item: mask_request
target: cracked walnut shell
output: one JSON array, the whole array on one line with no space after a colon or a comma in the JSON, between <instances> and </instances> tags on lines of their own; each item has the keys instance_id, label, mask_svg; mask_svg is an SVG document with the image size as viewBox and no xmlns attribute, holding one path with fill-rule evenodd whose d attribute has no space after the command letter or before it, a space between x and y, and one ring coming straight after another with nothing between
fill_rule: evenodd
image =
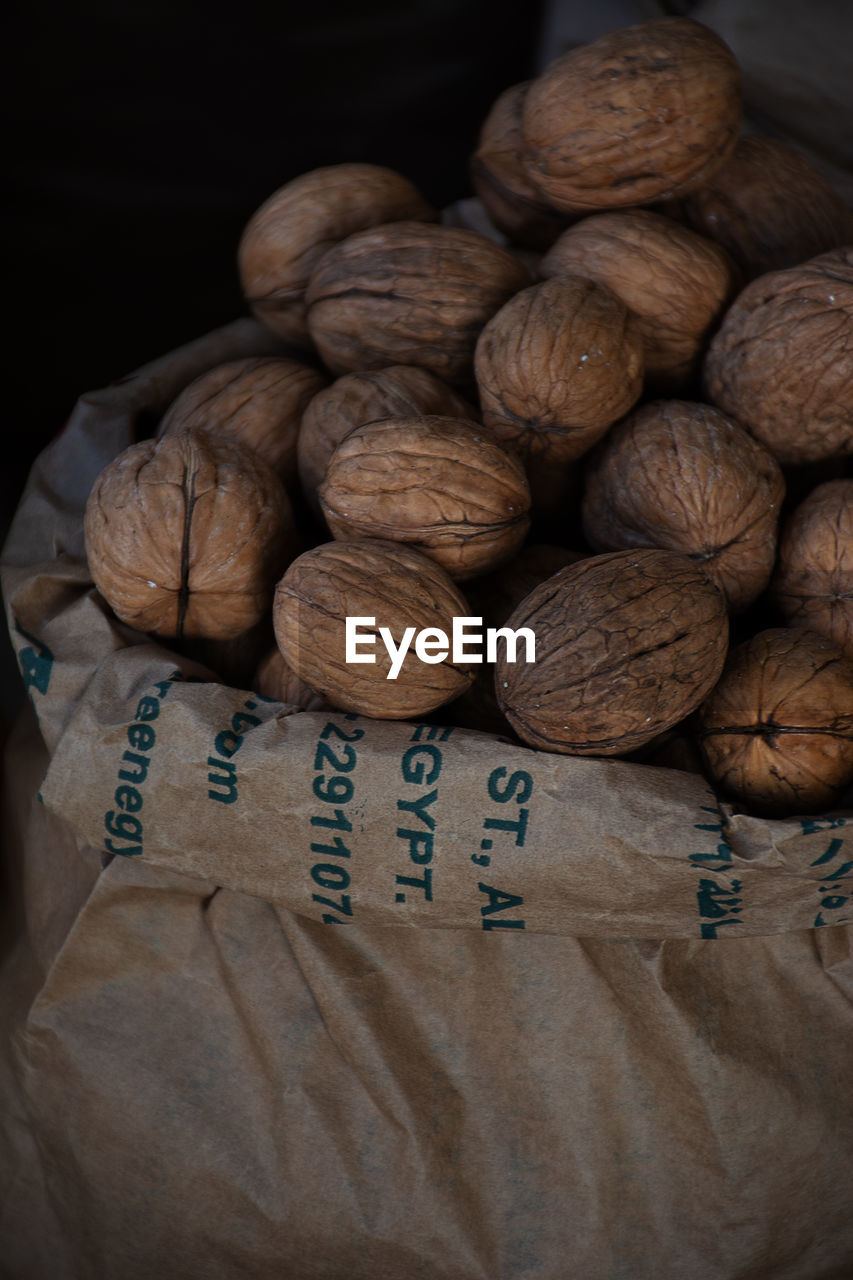
<instances>
[{"instance_id":1,"label":"cracked walnut shell","mask_svg":"<svg viewBox=\"0 0 853 1280\"><path fill-rule=\"evenodd\" d=\"M419 418L388 418L352 430L334 451L319 496L324 516L335 539L372 537L407 543L441 564L453 579L462 580L489 571L519 551L529 528L530 493L522 465L479 426L462 420L431 415Z\"/></svg>"},{"instance_id":2,"label":"cracked walnut shell","mask_svg":"<svg viewBox=\"0 0 853 1280\"><path fill-rule=\"evenodd\" d=\"M143 441L126 449L100 473L89 496L85 516L86 552L94 583L120 620L137 629L163 636L228 640L250 630L268 610L275 581L295 549L292 510L283 486L272 470L247 448L189 430L178 435Z\"/></svg>"},{"instance_id":3,"label":"cracked walnut shell","mask_svg":"<svg viewBox=\"0 0 853 1280\"><path fill-rule=\"evenodd\" d=\"M780 466L769 452L737 424L709 405L664 399L641 407L615 426L587 462L581 516L586 540L599 552L654 546L682 553L703 569L724 594L730 612L742 611L760 595L769 582L775 559L779 513L786 489Z\"/></svg>"},{"instance_id":4,"label":"cracked walnut shell","mask_svg":"<svg viewBox=\"0 0 853 1280\"><path fill-rule=\"evenodd\" d=\"M563 569L536 588L511 615L507 627L532 629L536 639L536 661L509 663L503 655L497 663L495 681L499 705L516 734L528 745L547 751L573 755L619 755L635 750L684 718L698 706L720 676L728 644L728 620L722 595L705 574L681 554L660 550L638 550L591 557Z\"/></svg>"},{"instance_id":5,"label":"cracked walnut shell","mask_svg":"<svg viewBox=\"0 0 853 1280\"><path fill-rule=\"evenodd\" d=\"M469 616L467 602L442 568L416 550L374 538L323 544L294 559L276 588L273 612L276 640L285 660L298 677L339 709L385 719L405 719L424 715L462 694L474 679L470 664L455 664L449 659L425 662L410 648L395 679L388 679L392 662L377 629L387 627L397 647L407 630L441 629L448 637L452 634L454 616ZM375 656L375 662L346 662L346 617L374 618L374 624L361 623L360 632L374 635L375 644L358 646L360 655Z\"/></svg>"},{"instance_id":6,"label":"cracked walnut shell","mask_svg":"<svg viewBox=\"0 0 853 1280\"><path fill-rule=\"evenodd\" d=\"M730 49L712 30L690 19L669 17L615 30L558 58L530 86L522 112L524 158L528 177L553 207L571 212L646 204L678 195L703 183L734 148L741 124L740 69Z\"/></svg>"},{"instance_id":7,"label":"cracked walnut shell","mask_svg":"<svg viewBox=\"0 0 853 1280\"><path fill-rule=\"evenodd\" d=\"M289 490L297 488L296 462L297 442L303 413L314 396L327 385L328 378L318 370L300 361L285 357L250 357L226 362L216 366L190 383L172 404L161 422L158 434L162 436L193 428L209 432L252 448L275 470Z\"/></svg>"},{"instance_id":8,"label":"cracked walnut shell","mask_svg":"<svg viewBox=\"0 0 853 1280\"><path fill-rule=\"evenodd\" d=\"M699 710L697 734L708 776L715 784L758 813L781 816L818 811L837 805L853 780L853 662L830 640L812 632L789 627L762 631L731 651L721 680Z\"/></svg>"}]
</instances>

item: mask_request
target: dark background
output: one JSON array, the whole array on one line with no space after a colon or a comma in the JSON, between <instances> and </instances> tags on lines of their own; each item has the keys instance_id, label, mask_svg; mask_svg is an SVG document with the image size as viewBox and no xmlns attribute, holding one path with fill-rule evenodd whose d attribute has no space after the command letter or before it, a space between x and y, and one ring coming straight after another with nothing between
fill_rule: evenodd
<instances>
[{"instance_id":1,"label":"dark background","mask_svg":"<svg viewBox=\"0 0 853 1280\"><path fill-rule=\"evenodd\" d=\"M413 180L437 207L471 194L466 165L482 120L500 90L534 73L543 6L506 0L423 0L351 4L325 0L300 5L249 0L231 5L189 5L176 0L86 0L69 4L33 2L13 4L3 22L6 147L3 246L7 322L0 506L0 538L4 537L33 458L61 428L79 394L119 378L147 361L244 313L236 269L236 248L242 229L258 205L287 180L316 166L353 159L392 166ZM3 685L7 720L17 694L16 671Z\"/></svg>"}]
</instances>

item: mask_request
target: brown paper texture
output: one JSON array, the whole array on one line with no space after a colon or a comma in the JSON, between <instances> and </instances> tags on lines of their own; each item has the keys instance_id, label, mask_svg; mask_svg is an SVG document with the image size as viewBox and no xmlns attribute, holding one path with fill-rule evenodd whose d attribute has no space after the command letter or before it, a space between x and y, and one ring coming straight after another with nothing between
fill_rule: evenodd
<instances>
[{"instance_id":1,"label":"brown paper texture","mask_svg":"<svg viewBox=\"0 0 853 1280\"><path fill-rule=\"evenodd\" d=\"M0 1258L14 1280L239 1280L565 1280L845 1280L852 1270L853 1062L852 848L850 812L779 823L729 815L699 777L620 762L551 757L466 730L298 712L212 680L210 671L117 624L91 585L83 555L82 510L96 472L155 418L186 381L216 361L268 347L258 328L242 321L81 402L64 434L38 461L5 549L3 586L9 624L40 730L25 724L9 745L4 792L18 935L0 970L5 1038L0 1073L7 1104L0 1139Z\"/></svg>"}]
</instances>

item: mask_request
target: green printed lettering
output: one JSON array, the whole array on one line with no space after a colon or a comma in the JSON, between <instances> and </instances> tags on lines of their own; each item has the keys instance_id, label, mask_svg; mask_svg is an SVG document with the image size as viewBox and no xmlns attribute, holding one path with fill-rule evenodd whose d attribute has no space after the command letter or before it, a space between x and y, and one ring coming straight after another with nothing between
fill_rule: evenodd
<instances>
[{"instance_id":1,"label":"green printed lettering","mask_svg":"<svg viewBox=\"0 0 853 1280\"><path fill-rule=\"evenodd\" d=\"M397 804L398 810L413 813L431 830L435 829L435 819L424 811L437 799L437 789L435 789L415 800L408 800L398 799Z\"/></svg>"},{"instance_id":2,"label":"green printed lettering","mask_svg":"<svg viewBox=\"0 0 853 1280\"><path fill-rule=\"evenodd\" d=\"M137 784L143 783L147 777L150 760L148 756L140 755L126 750L121 758L129 764L136 766L136 772L126 769L120 769L118 773L118 779Z\"/></svg>"},{"instance_id":3,"label":"green printed lettering","mask_svg":"<svg viewBox=\"0 0 853 1280\"><path fill-rule=\"evenodd\" d=\"M489 903L480 908L481 917L504 911L509 908L523 905L524 900L522 896L504 892L481 882L478 885L478 890L489 898Z\"/></svg>"},{"instance_id":4,"label":"green printed lettering","mask_svg":"<svg viewBox=\"0 0 853 1280\"><path fill-rule=\"evenodd\" d=\"M240 734L242 728L260 725L262 722L261 718L255 716L245 711L238 711L232 718L231 726L235 733Z\"/></svg>"},{"instance_id":5,"label":"green printed lettering","mask_svg":"<svg viewBox=\"0 0 853 1280\"><path fill-rule=\"evenodd\" d=\"M526 925L524 919L503 919L483 918L481 927L485 930L492 930L500 928L508 928L525 929Z\"/></svg>"},{"instance_id":6,"label":"green printed lettering","mask_svg":"<svg viewBox=\"0 0 853 1280\"><path fill-rule=\"evenodd\" d=\"M127 812L137 812L142 806L143 801L140 793L134 786L128 785L118 786L115 792L114 797L115 801L119 808Z\"/></svg>"},{"instance_id":7,"label":"green printed lettering","mask_svg":"<svg viewBox=\"0 0 853 1280\"><path fill-rule=\"evenodd\" d=\"M436 739L441 742L447 741L455 730L451 727L434 725L418 724L411 736L411 741L420 741L423 737L429 740Z\"/></svg>"},{"instance_id":8,"label":"green printed lettering","mask_svg":"<svg viewBox=\"0 0 853 1280\"><path fill-rule=\"evenodd\" d=\"M32 688L43 694L47 694L54 658L51 650L22 628L16 620L14 626L15 632L30 642L30 646L20 649L18 656L21 671L27 691Z\"/></svg>"},{"instance_id":9,"label":"green printed lettering","mask_svg":"<svg viewBox=\"0 0 853 1280\"><path fill-rule=\"evenodd\" d=\"M160 709L159 701L155 698L147 695L140 699L139 703L136 710L136 719L140 721L147 721L156 719L159 715Z\"/></svg>"},{"instance_id":10,"label":"green printed lettering","mask_svg":"<svg viewBox=\"0 0 853 1280\"><path fill-rule=\"evenodd\" d=\"M127 737L131 747L139 751L150 751L156 740L155 730L148 723L134 723L127 728Z\"/></svg>"},{"instance_id":11,"label":"green printed lettering","mask_svg":"<svg viewBox=\"0 0 853 1280\"><path fill-rule=\"evenodd\" d=\"M221 792L213 789L208 790L208 798L227 804L233 804L238 799L236 768L230 761L208 756L207 761L209 771L206 778L213 788L221 788Z\"/></svg>"},{"instance_id":12,"label":"green printed lettering","mask_svg":"<svg viewBox=\"0 0 853 1280\"><path fill-rule=\"evenodd\" d=\"M527 771L517 770L512 773L503 789L498 785L505 776L508 770L502 766L492 771L488 780L488 791L491 798L499 803L506 803L515 798L518 804L523 804L530 798L533 788L533 778Z\"/></svg>"},{"instance_id":13,"label":"green printed lettering","mask_svg":"<svg viewBox=\"0 0 853 1280\"><path fill-rule=\"evenodd\" d=\"M214 749L220 756L230 759L239 749L243 741L242 736L229 730L226 730L219 733L214 741Z\"/></svg>"},{"instance_id":14,"label":"green printed lettering","mask_svg":"<svg viewBox=\"0 0 853 1280\"><path fill-rule=\"evenodd\" d=\"M409 841L409 855L412 861L417 864L423 864L432 860L434 849L434 835L430 832L422 832L400 828L396 832L398 838ZM423 845L423 852L417 852L417 845Z\"/></svg>"},{"instance_id":15,"label":"green printed lettering","mask_svg":"<svg viewBox=\"0 0 853 1280\"><path fill-rule=\"evenodd\" d=\"M420 890L423 894L426 901L432 901L432 868L425 866L422 877L403 876L398 873L395 877L395 881L398 885ZM398 891L395 895L395 902L400 903L406 902L406 892Z\"/></svg>"},{"instance_id":16,"label":"green printed lettering","mask_svg":"<svg viewBox=\"0 0 853 1280\"><path fill-rule=\"evenodd\" d=\"M143 828L142 820L130 814L111 810L105 814L105 828L109 834L123 840L130 841L134 840L141 843Z\"/></svg>"},{"instance_id":17,"label":"green printed lettering","mask_svg":"<svg viewBox=\"0 0 853 1280\"><path fill-rule=\"evenodd\" d=\"M402 759L402 773L404 781L419 785L429 785L436 781L440 775L442 764L442 755L438 748L428 744L412 747L407 749ZM422 756L426 756L431 763L428 776L426 776L426 764Z\"/></svg>"},{"instance_id":18,"label":"green printed lettering","mask_svg":"<svg viewBox=\"0 0 853 1280\"><path fill-rule=\"evenodd\" d=\"M182 681L183 677L179 671L175 671L170 678L156 683L152 686L157 690L160 699L164 699L167 695L173 683L177 681Z\"/></svg>"},{"instance_id":19,"label":"green printed lettering","mask_svg":"<svg viewBox=\"0 0 853 1280\"><path fill-rule=\"evenodd\" d=\"M834 838L829 843L825 852L812 862L809 866L820 866L830 862L843 847L843 843L842 839Z\"/></svg>"},{"instance_id":20,"label":"green printed lettering","mask_svg":"<svg viewBox=\"0 0 853 1280\"><path fill-rule=\"evenodd\" d=\"M114 845L112 840L108 839L104 839L103 843L106 851L114 855L127 856L141 856L143 851L141 845L137 845L130 847L119 848Z\"/></svg>"},{"instance_id":21,"label":"green printed lettering","mask_svg":"<svg viewBox=\"0 0 853 1280\"><path fill-rule=\"evenodd\" d=\"M515 845L523 846L525 842L529 810L521 807L518 812L517 820L490 818L485 818L483 825L484 829L493 829L509 831L516 833Z\"/></svg>"},{"instance_id":22,"label":"green printed lettering","mask_svg":"<svg viewBox=\"0 0 853 1280\"><path fill-rule=\"evenodd\" d=\"M335 836L332 845L327 844L312 842L310 848L312 852L322 853L332 856L349 858L351 855L349 848L345 845L339 836Z\"/></svg>"},{"instance_id":23,"label":"green printed lettering","mask_svg":"<svg viewBox=\"0 0 853 1280\"><path fill-rule=\"evenodd\" d=\"M312 867L310 874L315 883L321 888L329 890L342 890L348 888L350 883L350 874L341 864L321 863Z\"/></svg>"},{"instance_id":24,"label":"green printed lettering","mask_svg":"<svg viewBox=\"0 0 853 1280\"><path fill-rule=\"evenodd\" d=\"M353 770L356 764L357 757L354 748L345 742L341 748L344 756L343 760L336 754L334 748L322 740L318 742L315 754L314 769L323 770L326 764L330 764L333 770L341 772L349 772Z\"/></svg>"}]
</instances>

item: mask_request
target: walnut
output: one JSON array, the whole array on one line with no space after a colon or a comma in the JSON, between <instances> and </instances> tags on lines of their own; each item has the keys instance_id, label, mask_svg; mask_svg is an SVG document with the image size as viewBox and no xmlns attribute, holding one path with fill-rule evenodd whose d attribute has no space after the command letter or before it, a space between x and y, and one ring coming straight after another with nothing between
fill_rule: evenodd
<instances>
[{"instance_id":1,"label":"walnut","mask_svg":"<svg viewBox=\"0 0 853 1280\"><path fill-rule=\"evenodd\" d=\"M481 426L457 419L433 415L417 418L387 418L352 430L335 450L319 493L323 513L333 536L342 539L371 537L408 543L439 563L455 579L462 580L488 571L513 555L521 547L529 527L529 491L521 462L501 448Z\"/></svg>"},{"instance_id":2,"label":"walnut","mask_svg":"<svg viewBox=\"0 0 853 1280\"><path fill-rule=\"evenodd\" d=\"M738 141L732 154L701 187L663 210L721 245L736 262L748 280L764 273L791 267L838 246L853 243L853 214L806 156L776 138L745 134Z\"/></svg>"},{"instance_id":3,"label":"walnut","mask_svg":"<svg viewBox=\"0 0 853 1280\"><path fill-rule=\"evenodd\" d=\"M836 805L853 779L853 662L827 638L805 630L780 628L763 631L731 650L722 678L699 710L697 733L708 775L716 785L758 813L781 816L812 812Z\"/></svg>"},{"instance_id":4,"label":"walnut","mask_svg":"<svg viewBox=\"0 0 853 1280\"><path fill-rule=\"evenodd\" d=\"M568 462L584 454L639 398L643 385L642 342L634 316L609 288L578 277L566 276L521 290L486 324L476 344L475 369L484 422L501 441L525 457L540 457L550 464Z\"/></svg>"},{"instance_id":5,"label":"walnut","mask_svg":"<svg viewBox=\"0 0 853 1280\"><path fill-rule=\"evenodd\" d=\"M395 171L371 164L346 163L319 168L298 176L273 193L252 216L242 235L238 250L238 266L244 296L256 317L286 341L310 345L304 296L310 275L320 258L334 245L359 230L397 220L434 220L437 215L413 184Z\"/></svg>"},{"instance_id":6,"label":"walnut","mask_svg":"<svg viewBox=\"0 0 853 1280\"><path fill-rule=\"evenodd\" d=\"M498 627L503 626L512 613L535 588L563 568L586 557L583 553L558 545L532 543L525 546L510 560L497 569L466 584L466 595L475 615L481 614L487 626Z\"/></svg>"},{"instance_id":7,"label":"walnut","mask_svg":"<svg viewBox=\"0 0 853 1280\"><path fill-rule=\"evenodd\" d=\"M468 616L468 604L443 569L432 560L408 547L376 539L358 539L321 545L294 559L276 588L273 612L276 640L286 661L301 679L340 709L385 719L403 719L424 715L460 695L473 679L471 664L454 664L449 656L438 662L435 648L424 662L410 646L395 677L389 680L392 664L387 645L380 639L379 628L387 628L398 651L408 627L417 633L438 628L451 637L454 617ZM346 662L346 618L374 618L374 624L359 623L359 632L371 635L376 643L359 642L355 652L376 662Z\"/></svg>"},{"instance_id":8,"label":"walnut","mask_svg":"<svg viewBox=\"0 0 853 1280\"><path fill-rule=\"evenodd\" d=\"M722 596L706 575L681 554L656 549L615 553L587 558L562 570L536 588L512 614L507 624L510 629L530 628L536 637L535 663L508 662L506 653L498 659L495 678L498 702L517 735L529 745L547 751L573 755L619 755L635 750L684 718L696 708L720 676L728 643L728 621Z\"/></svg>"},{"instance_id":9,"label":"walnut","mask_svg":"<svg viewBox=\"0 0 853 1280\"><path fill-rule=\"evenodd\" d=\"M479 330L507 299L530 282L527 268L506 249L474 231L416 222L398 222L353 235L324 256L313 273L306 296L311 334L325 363L335 374L382 368L393 363L421 366L454 384L470 379L474 347Z\"/></svg>"},{"instance_id":10,"label":"walnut","mask_svg":"<svg viewBox=\"0 0 853 1280\"><path fill-rule=\"evenodd\" d=\"M824 635L853 658L853 479L837 479L817 486L793 511L784 525L771 593L789 624L806 628Z\"/></svg>"},{"instance_id":11,"label":"walnut","mask_svg":"<svg viewBox=\"0 0 853 1280\"><path fill-rule=\"evenodd\" d=\"M301 680L287 663L278 647L274 647L265 654L251 680L251 687L264 697L269 698L306 711L316 711L329 709L330 705L323 696L317 693Z\"/></svg>"},{"instance_id":12,"label":"walnut","mask_svg":"<svg viewBox=\"0 0 853 1280\"><path fill-rule=\"evenodd\" d=\"M735 290L735 267L723 249L668 217L648 210L631 210L594 214L564 232L541 261L542 276L580 275L611 288L636 315L643 346L643 356L647 384L659 392L673 393L686 388L697 371L711 334Z\"/></svg>"},{"instance_id":13,"label":"walnut","mask_svg":"<svg viewBox=\"0 0 853 1280\"><path fill-rule=\"evenodd\" d=\"M439 378L425 369L400 365L369 372L345 375L315 395L303 414L297 448L299 476L306 499L319 515L320 510L317 489L324 478L332 454L339 443L353 428L387 417L438 415L471 419L477 416L471 405Z\"/></svg>"},{"instance_id":14,"label":"walnut","mask_svg":"<svg viewBox=\"0 0 853 1280\"><path fill-rule=\"evenodd\" d=\"M824 254L796 267L763 275L747 286L728 310L706 356L703 375L706 398L739 421L784 464L795 465L853 453L853 247Z\"/></svg>"},{"instance_id":15,"label":"walnut","mask_svg":"<svg viewBox=\"0 0 853 1280\"><path fill-rule=\"evenodd\" d=\"M527 176L521 158L523 143L521 131L521 111L530 82L523 82L506 90L495 100L484 122L470 166L473 187L495 227L506 235L511 242L539 250L547 249L571 220L571 215L557 212L549 206Z\"/></svg>"},{"instance_id":16,"label":"walnut","mask_svg":"<svg viewBox=\"0 0 853 1280\"><path fill-rule=\"evenodd\" d=\"M292 510L283 486L270 468L249 449L193 431L131 445L100 473L91 492L85 514L86 551L94 583L120 620L137 629L169 637L201 637L225 641L248 631L268 610L275 581L295 548Z\"/></svg>"},{"instance_id":17,"label":"walnut","mask_svg":"<svg viewBox=\"0 0 853 1280\"><path fill-rule=\"evenodd\" d=\"M571 212L646 204L691 190L707 179L733 149L741 124L740 72L734 56L722 40L709 29L689 19L669 17L616 30L555 60L530 86L521 116L527 175L551 206Z\"/></svg>"},{"instance_id":18,"label":"walnut","mask_svg":"<svg viewBox=\"0 0 853 1280\"><path fill-rule=\"evenodd\" d=\"M613 428L587 464L581 516L587 542L599 552L654 546L681 552L702 568L724 594L730 612L739 612L755 600L767 586L774 566L779 512L786 491L781 469L771 454L736 423L708 405L674 400L646 404Z\"/></svg>"},{"instance_id":19,"label":"walnut","mask_svg":"<svg viewBox=\"0 0 853 1280\"><path fill-rule=\"evenodd\" d=\"M190 428L203 430L236 441L254 449L277 473L292 496L298 488L296 461L297 442L303 413L310 401L328 382L327 377L311 366L290 358L252 357L231 361L218 365L189 384L173 403L161 422L158 435L171 434Z\"/></svg>"},{"instance_id":20,"label":"walnut","mask_svg":"<svg viewBox=\"0 0 853 1280\"><path fill-rule=\"evenodd\" d=\"M513 611L533 589L560 569L583 558L582 554L561 546L542 544L531 544L522 548L516 556L499 569L466 584L466 592L472 616L482 618L485 627L501 628ZM515 736L498 705L494 680L494 662L485 660L477 670L473 686L455 702L451 712L454 723L481 731Z\"/></svg>"}]
</instances>

